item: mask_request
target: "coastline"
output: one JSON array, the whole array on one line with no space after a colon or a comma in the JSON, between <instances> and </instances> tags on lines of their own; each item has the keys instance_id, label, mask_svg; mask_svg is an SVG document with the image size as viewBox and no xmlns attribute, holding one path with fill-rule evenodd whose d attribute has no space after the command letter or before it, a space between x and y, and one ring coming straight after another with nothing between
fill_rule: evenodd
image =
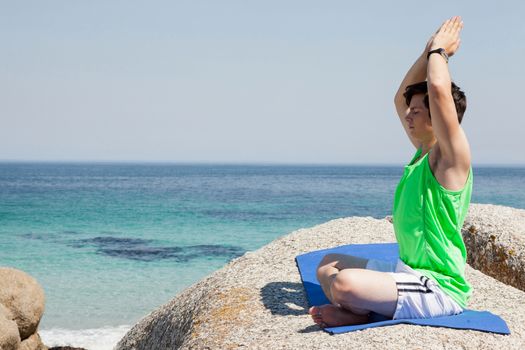
<instances>
[{"instance_id":1,"label":"coastline","mask_svg":"<svg viewBox=\"0 0 525 350\"><path fill-rule=\"evenodd\" d=\"M297 254L340 245L356 243L390 242L395 240L389 218L377 219L370 217L348 217L329 221L313 227L296 230L273 241L258 250L247 253L177 294L170 302L146 316L134 326L125 325L93 329L73 330L59 328L39 330L42 340L48 346L64 346L81 347L91 350L100 350L111 349L119 343L118 349L129 349L123 341L137 334L137 327L146 322L158 322L160 315L164 312L176 310L181 322L187 325L182 328L168 327L187 335L189 325L194 335L204 332L207 336L207 340L202 345L209 341L220 343L219 335L229 336L228 330L221 325L215 330L213 315L227 316L228 325L242 321L238 326L242 328L245 321L249 324L258 323L247 312L255 311L255 316L259 310L246 307L246 300L252 305L263 296L264 309L269 309L264 299L277 297L281 288L293 290L300 296L302 287L293 275L297 275L293 259ZM487 238L494 246L503 247L511 252L503 258L512 258L505 262L499 253L500 261L510 266L509 270L516 271L511 263L524 261L525 237L525 210L493 205L477 204L473 203L463 229L464 237L474 235L477 239L468 244L474 244L468 249L479 249L475 246L487 246L481 238ZM474 303L481 310L487 301L507 319L514 323L518 317L517 312L525 311L516 306L513 310L501 311L513 300L525 300L523 291L512 292L506 284L499 282L491 282L491 278L469 265L467 274L476 281L488 284L482 288L475 287L475 293L482 293ZM299 320L305 325L309 320L304 320L305 312L304 301L296 298L291 300L288 296L295 309L291 313L288 306L280 306L278 310L270 308L271 313L283 316L294 316L296 324ZM250 288L232 287L233 283L240 279L249 281L244 284ZM495 300L493 289L503 294L508 293L504 300ZM262 324L257 326L263 333L269 326L261 313ZM184 308L188 303L188 297L194 308L189 312ZM195 339L186 339L186 345L194 344ZM232 295L236 295L237 300L227 300ZM213 311L217 305L223 308L218 311ZM268 265L275 271L267 272ZM228 288L224 288L224 283L231 284ZM237 344L243 344L248 340L244 339ZM276 338L279 331L274 329ZM272 285L278 283L281 287ZM284 314L281 309L287 310Z\"/></svg>"},{"instance_id":2,"label":"coastline","mask_svg":"<svg viewBox=\"0 0 525 350\"><path fill-rule=\"evenodd\" d=\"M121 325L123 326L111 327L104 327L96 329L70 330L70 329L57 328L38 330L43 343L49 347L58 347L67 346L83 348L90 350L112 350L118 342L132 327L127 325Z\"/></svg>"}]
</instances>

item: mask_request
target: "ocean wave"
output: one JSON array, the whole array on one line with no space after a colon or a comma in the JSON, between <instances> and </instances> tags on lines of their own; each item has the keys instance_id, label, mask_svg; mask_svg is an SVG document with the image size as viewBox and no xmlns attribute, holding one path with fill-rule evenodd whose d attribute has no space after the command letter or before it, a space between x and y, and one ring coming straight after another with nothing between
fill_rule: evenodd
<instances>
[{"instance_id":1,"label":"ocean wave","mask_svg":"<svg viewBox=\"0 0 525 350\"><path fill-rule=\"evenodd\" d=\"M73 330L58 328L54 328L46 330L39 330L39 334L41 337L44 344L49 347L58 346L64 346L81 347L90 350L112 350L116 345L131 328L132 326L122 325L115 327L106 327L94 329L89 329Z\"/></svg>"}]
</instances>

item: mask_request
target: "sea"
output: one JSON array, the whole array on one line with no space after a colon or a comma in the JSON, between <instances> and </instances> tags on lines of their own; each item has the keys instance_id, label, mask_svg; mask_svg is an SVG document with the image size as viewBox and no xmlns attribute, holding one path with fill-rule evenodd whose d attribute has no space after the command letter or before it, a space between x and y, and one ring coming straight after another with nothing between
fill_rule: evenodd
<instances>
[{"instance_id":1,"label":"sea","mask_svg":"<svg viewBox=\"0 0 525 350\"><path fill-rule=\"evenodd\" d=\"M390 215L395 187L403 171L403 166L219 164L107 163L58 163L0 162L0 265L21 269L37 279L45 291L46 299L45 312L38 331L47 346L68 345L95 350L112 349L125 333L138 321L156 308L167 302L184 289L248 251L256 250L275 239L300 228L308 227L338 218L352 216L368 216L380 218ZM474 167L474 186L472 202L498 204L525 209L525 167Z\"/></svg>"}]
</instances>

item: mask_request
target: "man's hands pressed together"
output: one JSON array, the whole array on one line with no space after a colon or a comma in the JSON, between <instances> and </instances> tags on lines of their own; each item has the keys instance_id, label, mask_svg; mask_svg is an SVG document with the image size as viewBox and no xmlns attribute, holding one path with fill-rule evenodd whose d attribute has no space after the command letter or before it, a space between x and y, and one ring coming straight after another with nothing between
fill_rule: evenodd
<instances>
[{"instance_id":1,"label":"man's hands pressed together","mask_svg":"<svg viewBox=\"0 0 525 350\"><path fill-rule=\"evenodd\" d=\"M427 44L427 52L436 49L441 48L445 49L448 56L453 56L458 49L461 41L460 37L460 33L463 27L463 23L460 16L456 16L445 21L438 30L431 38Z\"/></svg>"}]
</instances>

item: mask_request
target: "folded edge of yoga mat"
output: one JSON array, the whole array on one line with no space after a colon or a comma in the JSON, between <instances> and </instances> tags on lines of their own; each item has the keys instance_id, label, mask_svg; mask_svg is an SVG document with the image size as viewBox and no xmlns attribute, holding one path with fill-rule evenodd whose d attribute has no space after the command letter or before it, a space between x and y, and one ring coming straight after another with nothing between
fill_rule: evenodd
<instances>
[{"instance_id":1,"label":"folded edge of yoga mat","mask_svg":"<svg viewBox=\"0 0 525 350\"><path fill-rule=\"evenodd\" d=\"M316 270L318 265L324 256L329 253L334 253L347 254L369 259L371 258L392 261L398 260L398 243L381 243L379 244L358 244L348 245L315 251L297 256L296 261L307 296L308 301L310 306L327 304L329 302L321 288L316 276ZM371 322L366 324L347 326L325 328L324 330L332 334L337 334L369 328L398 324L409 324L440 327L445 327L459 329L468 329L501 334L511 334L506 322L502 318L487 311L476 311L467 309L462 313L457 315L422 319L400 319L392 320L378 314L372 314Z\"/></svg>"}]
</instances>

